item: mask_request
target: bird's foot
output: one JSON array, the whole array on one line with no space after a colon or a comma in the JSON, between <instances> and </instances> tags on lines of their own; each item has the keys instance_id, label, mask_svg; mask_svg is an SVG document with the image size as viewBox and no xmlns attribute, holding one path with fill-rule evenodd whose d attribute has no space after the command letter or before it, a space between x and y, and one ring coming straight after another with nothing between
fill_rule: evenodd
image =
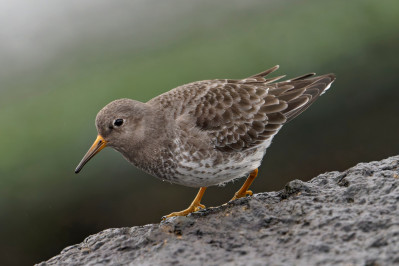
<instances>
[{"instance_id":1,"label":"bird's foot","mask_svg":"<svg viewBox=\"0 0 399 266\"><path fill-rule=\"evenodd\" d=\"M180 216L186 216L191 213L194 212L198 211L202 209L205 209L205 205L201 204L198 202L199 203L191 204L187 209L177 212L173 212L169 214L162 217L162 220L164 220L171 217Z\"/></svg>"},{"instance_id":2,"label":"bird's foot","mask_svg":"<svg viewBox=\"0 0 399 266\"><path fill-rule=\"evenodd\" d=\"M199 211L201 208L205 210L205 206L204 205L200 203L203 195L206 189L206 187L201 187L197 194L195 198L188 208L182 211L178 212L174 212L168 215L162 217L162 220L164 220L171 217L180 216L185 216L193 212Z\"/></svg>"},{"instance_id":3,"label":"bird's foot","mask_svg":"<svg viewBox=\"0 0 399 266\"><path fill-rule=\"evenodd\" d=\"M254 193L250 190L242 191L240 190L236 192L234 196L230 201L231 201L244 197L248 196L252 196L253 194Z\"/></svg>"},{"instance_id":4,"label":"bird's foot","mask_svg":"<svg viewBox=\"0 0 399 266\"><path fill-rule=\"evenodd\" d=\"M258 173L258 169L256 169L252 171L249 176L244 183L240 189L236 192L234 196L230 201L231 201L244 197L253 195L253 193L252 191L248 189L256 177Z\"/></svg>"}]
</instances>

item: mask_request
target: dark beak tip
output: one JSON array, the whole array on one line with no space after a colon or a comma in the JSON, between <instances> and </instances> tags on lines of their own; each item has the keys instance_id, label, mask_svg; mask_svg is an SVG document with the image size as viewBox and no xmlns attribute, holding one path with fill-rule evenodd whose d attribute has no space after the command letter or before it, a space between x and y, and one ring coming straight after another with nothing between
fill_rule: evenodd
<instances>
[{"instance_id":1,"label":"dark beak tip","mask_svg":"<svg viewBox=\"0 0 399 266\"><path fill-rule=\"evenodd\" d=\"M107 142L99 135L98 135L96 140L84 156L78 165L75 169L75 174L78 174L90 159L94 156L106 146Z\"/></svg>"},{"instance_id":2,"label":"dark beak tip","mask_svg":"<svg viewBox=\"0 0 399 266\"><path fill-rule=\"evenodd\" d=\"M80 165L74 170L75 174L78 174L82 169L82 167Z\"/></svg>"}]
</instances>

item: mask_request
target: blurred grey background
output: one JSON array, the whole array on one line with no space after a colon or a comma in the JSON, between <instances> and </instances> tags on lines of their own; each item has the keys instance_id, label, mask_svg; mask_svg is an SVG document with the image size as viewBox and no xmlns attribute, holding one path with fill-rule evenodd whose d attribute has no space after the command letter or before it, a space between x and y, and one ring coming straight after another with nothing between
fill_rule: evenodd
<instances>
[{"instance_id":1,"label":"blurred grey background","mask_svg":"<svg viewBox=\"0 0 399 266\"><path fill-rule=\"evenodd\" d=\"M205 1L161 0L110 1L102 0L37 1L18 0L10 1L0 0L0 6L0 255L0 265L19 265L36 263L54 256L66 246L80 242L88 235L110 227L125 227L159 222L162 215L185 208L197 193L195 189L168 184L147 175L130 165L115 151L107 148L94 158L79 175L74 175L74 168L97 136L94 121L95 115L107 102L124 97L145 101L176 86L196 80L219 78L244 78L278 64L282 67L275 75L286 74L291 77L309 72L336 73L337 79L331 89L303 114L284 127L268 150L258 178L252 186L254 192L279 190L291 179L307 180L326 171L343 170L359 162L381 159L399 153L398 96L399 1L356 0L352 1L236 0ZM209 188L202 202L209 207L227 202L244 180L222 187Z\"/></svg>"}]
</instances>

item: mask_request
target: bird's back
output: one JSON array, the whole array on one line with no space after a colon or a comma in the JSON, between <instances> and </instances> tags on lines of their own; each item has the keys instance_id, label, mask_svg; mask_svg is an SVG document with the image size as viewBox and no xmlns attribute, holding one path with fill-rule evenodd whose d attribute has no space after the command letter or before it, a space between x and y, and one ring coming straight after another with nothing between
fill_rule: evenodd
<instances>
[{"instance_id":1,"label":"bird's back","mask_svg":"<svg viewBox=\"0 0 399 266\"><path fill-rule=\"evenodd\" d=\"M195 124L196 128L208 134L215 149L223 151L241 151L253 148L272 138L276 134L283 124L291 120L307 109L317 98L327 90L335 79L335 74L316 76L312 73L280 82L275 82L285 76L267 79L266 76L278 69L278 65L265 71L245 79L238 80L224 79L199 81L180 86L153 99L147 103L156 106L162 106L163 110L172 118L177 120L182 116L189 116Z\"/></svg>"}]
</instances>

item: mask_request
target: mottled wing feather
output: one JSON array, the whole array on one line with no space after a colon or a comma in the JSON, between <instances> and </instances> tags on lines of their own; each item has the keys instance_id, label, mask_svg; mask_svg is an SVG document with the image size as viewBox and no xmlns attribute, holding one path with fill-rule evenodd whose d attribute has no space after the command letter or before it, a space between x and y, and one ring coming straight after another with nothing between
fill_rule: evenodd
<instances>
[{"instance_id":1,"label":"mottled wing feather","mask_svg":"<svg viewBox=\"0 0 399 266\"><path fill-rule=\"evenodd\" d=\"M276 132L286 120L285 116L280 113L289 105L284 101L280 101L276 96L269 93L270 88L257 83L254 84L234 82L230 80L228 83L221 83L216 86L209 89L207 94L201 98L195 111L190 114L197 118L196 122L198 127L202 130L206 131L211 137L216 148L227 151L230 150L242 150L258 145L275 134Z\"/></svg>"},{"instance_id":2,"label":"mottled wing feather","mask_svg":"<svg viewBox=\"0 0 399 266\"><path fill-rule=\"evenodd\" d=\"M281 82L275 82L285 76L266 78L265 76L277 70L278 65L265 71L242 80L223 79L217 80L210 80L195 82L178 87L147 102L161 107L177 120L188 115L194 122L197 128L208 134L215 148L224 151L240 151L253 148L263 143L275 135L283 124L293 119L309 107L331 84L336 77L332 74L315 77L313 72L305 75Z\"/></svg>"},{"instance_id":3,"label":"mottled wing feather","mask_svg":"<svg viewBox=\"0 0 399 266\"><path fill-rule=\"evenodd\" d=\"M271 83L282 77L267 79L263 77L278 68L274 68L242 80L215 80L206 93L199 101L198 105L190 114L196 118L197 126L209 134L216 148L224 151L248 149L260 145L266 140L275 135L284 123L288 122L308 108L334 79L333 74L310 78L315 74L311 73L283 82Z\"/></svg>"}]
</instances>

